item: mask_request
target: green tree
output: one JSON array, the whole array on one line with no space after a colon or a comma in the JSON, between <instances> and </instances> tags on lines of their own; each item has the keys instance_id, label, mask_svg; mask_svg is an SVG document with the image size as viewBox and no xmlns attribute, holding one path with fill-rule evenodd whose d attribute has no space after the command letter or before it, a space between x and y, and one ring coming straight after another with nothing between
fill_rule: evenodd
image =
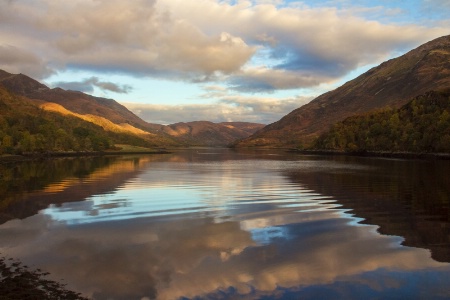
<instances>
[{"instance_id":1,"label":"green tree","mask_svg":"<svg viewBox=\"0 0 450 300\"><path fill-rule=\"evenodd\" d=\"M8 135L4 135L2 140L2 144L1 144L3 152L5 153L12 154L13 150L13 141L12 137Z\"/></svg>"}]
</instances>

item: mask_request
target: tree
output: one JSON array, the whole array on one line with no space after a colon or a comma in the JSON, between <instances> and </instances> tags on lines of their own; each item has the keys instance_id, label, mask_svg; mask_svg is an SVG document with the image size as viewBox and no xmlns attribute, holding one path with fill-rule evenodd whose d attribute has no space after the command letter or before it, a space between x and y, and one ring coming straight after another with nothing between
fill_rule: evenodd
<instances>
[{"instance_id":1,"label":"tree","mask_svg":"<svg viewBox=\"0 0 450 300\"><path fill-rule=\"evenodd\" d=\"M2 141L1 145L4 153L12 154L13 150L13 141L12 137L8 135L4 135Z\"/></svg>"}]
</instances>

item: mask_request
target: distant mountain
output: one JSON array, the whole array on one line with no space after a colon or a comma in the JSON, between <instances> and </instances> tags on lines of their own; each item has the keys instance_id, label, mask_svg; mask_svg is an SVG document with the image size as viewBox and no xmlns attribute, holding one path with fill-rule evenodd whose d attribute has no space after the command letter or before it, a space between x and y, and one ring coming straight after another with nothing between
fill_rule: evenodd
<instances>
[{"instance_id":1,"label":"distant mountain","mask_svg":"<svg viewBox=\"0 0 450 300\"><path fill-rule=\"evenodd\" d=\"M161 127L162 131L177 139L177 140L186 145L199 146L226 146L236 141L236 140L245 138L249 136L265 126L263 124L240 122L234 122L214 123L206 121L195 121L197 122L177 123L170 125Z\"/></svg>"},{"instance_id":2,"label":"distant mountain","mask_svg":"<svg viewBox=\"0 0 450 300\"><path fill-rule=\"evenodd\" d=\"M147 146L162 147L193 146L225 146L237 140L247 137L263 127L263 124L247 123L243 122L215 123L204 121L185 123L179 123L168 126L146 122L114 100L96 97L80 92L56 88L52 89L23 74L11 74L0 69L0 86L7 90L2 94L20 98L27 103L36 106L41 109L68 117L80 119L96 125L107 131L122 135L119 140L124 140L123 135L138 136L138 144L142 146L140 139L145 139ZM27 111L29 116L37 113L33 112ZM13 106L20 111L20 106Z\"/></svg>"},{"instance_id":3,"label":"distant mountain","mask_svg":"<svg viewBox=\"0 0 450 300\"><path fill-rule=\"evenodd\" d=\"M388 106L398 108L405 104L414 97L432 90L438 91L448 89L450 85L450 36L445 36L427 43L399 57L385 62L334 90L321 95L309 103L291 112L280 120L265 127L250 137L243 140L236 144L237 147L298 147L304 145L310 145L320 134L329 129L331 125L350 116L367 112Z\"/></svg>"}]
</instances>

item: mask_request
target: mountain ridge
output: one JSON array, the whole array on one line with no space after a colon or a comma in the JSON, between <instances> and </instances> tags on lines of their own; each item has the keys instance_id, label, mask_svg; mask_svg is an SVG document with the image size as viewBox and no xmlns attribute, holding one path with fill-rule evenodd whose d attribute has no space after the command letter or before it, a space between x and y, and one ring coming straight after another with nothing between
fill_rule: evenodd
<instances>
[{"instance_id":1,"label":"mountain ridge","mask_svg":"<svg viewBox=\"0 0 450 300\"><path fill-rule=\"evenodd\" d=\"M353 115L367 112L388 106L398 108L414 97L432 90L440 90L450 88L450 35L435 39L416 48L399 57L384 62L334 90L324 93L305 105L296 109L276 122L268 125L251 136L236 143L235 147L300 147L311 144L320 134L329 129L331 125Z\"/></svg>"}]
</instances>

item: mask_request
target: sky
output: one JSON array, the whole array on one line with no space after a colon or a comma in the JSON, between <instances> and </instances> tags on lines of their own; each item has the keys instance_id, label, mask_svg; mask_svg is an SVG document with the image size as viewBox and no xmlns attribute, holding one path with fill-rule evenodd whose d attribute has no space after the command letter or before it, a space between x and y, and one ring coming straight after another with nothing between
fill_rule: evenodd
<instances>
[{"instance_id":1,"label":"sky","mask_svg":"<svg viewBox=\"0 0 450 300\"><path fill-rule=\"evenodd\" d=\"M386 60L397 57L430 40L450 34L450 0L327 0L305 1L261 0L72 0L0 0L0 68L11 73L23 73L49 86L81 91L92 95L114 99L148 122L162 124L203 120L216 122L243 121L270 124L323 93L333 89Z\"/></svg>"}]
</instances>

